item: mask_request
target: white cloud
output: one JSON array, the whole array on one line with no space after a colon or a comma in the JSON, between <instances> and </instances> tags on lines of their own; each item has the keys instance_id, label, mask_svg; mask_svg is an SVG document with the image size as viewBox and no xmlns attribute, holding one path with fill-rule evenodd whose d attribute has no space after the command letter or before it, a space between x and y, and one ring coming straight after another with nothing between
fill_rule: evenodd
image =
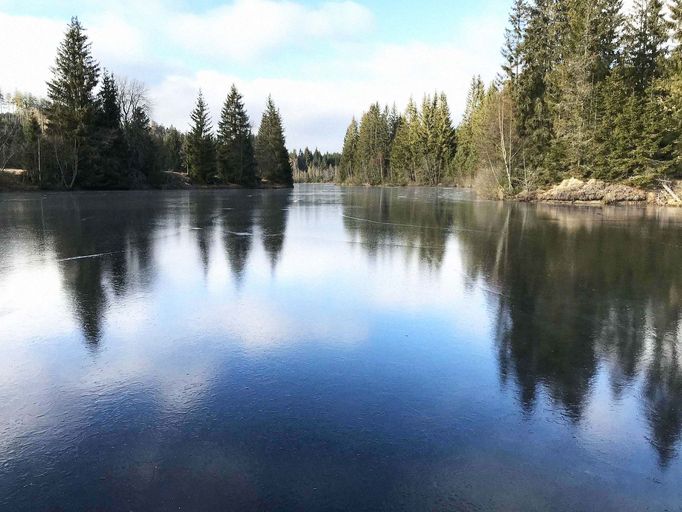
<instances>
[{"instance_id":1,"label":"white cloud","mask_svg":"<svg viewBox=\"0 0 682 512\"><path fill-rule=\"evenodd\" d=\"M45 81L49 74L49 67L53 64L57 45L63 34L65 24L45 19L20 16L11 16L0 12L0 90L12 92L16 90L29 91L39 95L46 95L46 88Z\"/></svg>"},{"instance_id":2,"label":"white cloud","mask_svg":"<svg viewBox=\"0 0 682 512\"><path fill-rule=\"evenodd\" d=\"M190 13L180 13L170 16L165 26L165 32L168 39L203 56L222 57L243 61L261 56L265 51L279 49L288 44L312 39L347 37L370 30L372 23L372 13L366 8L351 1L327 3L318 8L311 8L291 1L279 2L271 0L237 0L234 4L222 6L200 14Z\"/></svg>"},{"instance_id":3,"label":"white cloud","mask_svg":"<svg viewBox=\"0 0 682 512\"><path fill-rule=\"evenodd\" d=\"M129 23L122 15L108 12L92 18L88 27L88 34L93 42L93 52L102 63L109 65L116 63L128 63L138 61L145 57L148 52L143 30Z\"/></svg>"},{"instance_id":4,"label":"white cloud","mask_svg":"<svg viewBox=\"0 0 682 512\"><path fill-rule=\"evenodd\" d=\"M0 12L0 88L10 93L16 90L28 91L43 97L47 92L46 82L50 77L50 68L54 63L58 46L67 28L67 22L27 16L12 16ZM108 67L113 66L125 67L140 61L145 54L142 32L117 14L104 14L92 18L86 28L93 45L93 53L98 60Z\"/></svg>"},{"instance_id":5,"label":"white cloud","mask_svg":"<svg viewBox=\"0 0 682 512\"><path fill-rule=\"evenodd\" d=\"M318 146L323 150L338 150L347 125L353 115L358 116L374 101L391 104L395 102L399 109L403 109L411 95L420 100L423 94L438 90L447 92L455 122L464 108L464 103L471 76L479 72L488 81L493 78L498 68L498 40L491 38L493 43L475 52L471 39L459 44L431 45L419 42L387 45L369 45L361 50L362 57L355 60L338 57L329 65L337 71L331 78L308 77L294 78L260 78L244 80L235 75L207 69L195 73L169 76L150 89L156 106L155 117L161 122L187 128L189 113L194 105L198 89L202 89L214 116L214 121L231 83L235 82L242 92L254 126L258 125L266 96L271 93L283 115L289 147Z\"/></svg>"},{"instance_id":6,"label":"white cloud","mask_svg":"<svg viewBox=\"0 0 682 512\"><path fill-rule=\"evenodd\" d=\"M316 146L323 150L339 149L347 125L353 115L359 116L375 100L403 108L411 94L418 100L424 93L443 89L448 95L454 119L459 119L471 75L479 73L488 81L497 72L505 20L482 16L471 20L460 20L462 29L454 30L450 40L437 43L415 40L387 44L372 34L373 15L366 7L354 2L330 2L314 7L291 1L241 0L208 11L191 13L174 7L172 3L152 1L137 6L125 0L96 14L84 12L82 19L91 37L95 56L105 66L119 75L126 75L148 82L156 121L186 129L199 87L204 90L215 119L230 84L235 82L243 94L254 126L258 125L267 94L272 94L283 115L289 147ZM57 45L66 27L67 22L0 14L0 45L14 50L0 52L0 88L7 90L21 89L44 96ZM290 69L280 64L280 57L295 61L294 67Z\"/></svg>"}]
</instances>

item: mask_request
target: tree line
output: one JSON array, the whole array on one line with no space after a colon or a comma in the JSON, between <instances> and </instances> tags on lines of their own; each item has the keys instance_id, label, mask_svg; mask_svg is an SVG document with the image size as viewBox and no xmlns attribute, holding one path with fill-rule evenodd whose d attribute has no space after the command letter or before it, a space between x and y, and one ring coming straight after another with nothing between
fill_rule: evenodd
<instances>
[{"instance_id":1,"label":"tree line","mask_svg":"<svg viewBox=\"0 0 682 512\"><path fill-rule=\"evenodd\" d=\"M473 79L463 120L458 131L459 148L457 166L462 175L491 184L509 193L530 189L570 177L625 182L642 187L680 175L682 120L682 1L674 0L668 15L661 0L636 0L630 13L625 15L621 0L516 0L511 13L503 50L504 66L498 79L486 88L478 77Z\"/></svg>"},{"instance_id":2,"label":"tree line","mask_svg":"<svg viewBox=\"0 0 682 512\"><path fill-rule=\"evenodd\" d=\"M404 113L399 114L394 106L390 109L375 103L363 114L359 124L354 117L346 132L339 167L338 178L340 182L379 184L406 184L411 183L437 185L452 175L452 165L456 150L456 133L453 127L446 95L442 93L424 96L420 107L411 99Z\"/></svg>"},{"instance_id":3,"label":"tree line","mask_svg":"<svg viewBox=\"0 0 682 512\"><path fill-rule=\"evenodd\" d=\"M358 122L354 118L346 131L337 181L351 183L425 184L452 183L508 194L535 189L570 177L624 182L646 187L658 181L681 176L682 147L682 0L673 0L667 13L661 0L636 0L630 14L625 14L621 0L516 0L511 11L502 54L504 63L496 79L486 86L478 76L473 77L461 123L453 130L445 94L426 96L419 107L411 99L403 115L374 103Z\"/></svg>"},{"instance_id":4,"label":"tree line","mask_svg":"<svg viewBox=\"0 0 682 512\"><path fill-rule=\"evenodd\" d=\"M150 121L150 105L145 86L139 82L114 77L94 59L86 32L77 18L73 18L58 49L46 100L20 94L0 96L0 171L9 168L24 169L29 182L40 187L66 189L128 189L166 186L174 182L172 173L186 174L190 183L196 185L236 185L253 187L262 185L292 186L292 169L286 147L281 114L269 97L258 133L254 136L242 98L234 85L230 89L220 114L217 133L213 132L209 111L200 91L192 116L190 129L186 134L173 127L167 128Z\"/></svg>"},{"instance_id":5,"label":"tree line","mask_svg":"<svg viewBox=\"0 0 682 512\"><path fill-rule=\"evenodd\" d=\"M289 155L294 174L294 181L299 182L332 182L338 179L339 167L341 159L341 154L337 152L328 152L322 153L316 148L313 152L307 147L303 150L292 150Z\"/></svg>"}]
</instances>

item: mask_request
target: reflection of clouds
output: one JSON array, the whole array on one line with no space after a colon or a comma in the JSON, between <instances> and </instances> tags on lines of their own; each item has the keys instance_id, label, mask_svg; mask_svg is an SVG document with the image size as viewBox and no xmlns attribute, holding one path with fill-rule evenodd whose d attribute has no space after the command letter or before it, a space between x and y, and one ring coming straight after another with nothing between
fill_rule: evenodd
<instances>
[{"instance_id":1,"label":"reflection of clouds","mask_svg":"<svg viewBox=\"0 0 682 512\"><path fill-rule=\"evenodd\" d=\"M602 456L607 451L610 457L622 458L631 455L634 450L648 449L644 446L629 442L637 437L639 428L637 420L637 390L631 389L625 394L615 399L611 390L608 374L600 373L595 380L591 397L585 408L579 430L580 439L583 446L590 450L596 456Z\"/></svg>"},{"instance_id":2,"label":"reflection of clouds","mask_svg":"<svg viewBox=\"0 0 682 512\"><path fill-rule=\"evenodd\" d=\"M226 310L220 307L215 308L204 317L208 325L216 325L228 332L235 341L248 351L258 352L271 348L279 347L283 348L307 342L323 342L358 343L368 337L368 326L359 324L349 317L345 318L342 314L310 311L297 313L293 309L285 312L276 303L256 298L250 298L226 306Z\"/></svg>"},{"instance_id":3,"label":"reflection of clouds","mask_svg":"<svg viewBox=\"0 0 682 512\"><path fill-rule=\"evenodd\" d=\"M43 352L36 354L34 346L24 343L3 343L0 354L0 461L13 456L9 449L19 436L31 437L28 435L35 432L44 432L55 422L54 415L58 413L60 396L54 385L54 360Z\"/></svg>"},{"instance_id":4,"label":"reflection of clouds","mask_svg":"<svg viewBox=\"0 0 682 512\"><path fill-rule=\"evenodd\" d=\"M35 340L69 334L75 325L71 320L68 306L64 299L58 263L46 263L41 265L36 264L15 267L12 271L0 277L0 340L7 344L10 340Z\"/></svg>"}]
</instances>

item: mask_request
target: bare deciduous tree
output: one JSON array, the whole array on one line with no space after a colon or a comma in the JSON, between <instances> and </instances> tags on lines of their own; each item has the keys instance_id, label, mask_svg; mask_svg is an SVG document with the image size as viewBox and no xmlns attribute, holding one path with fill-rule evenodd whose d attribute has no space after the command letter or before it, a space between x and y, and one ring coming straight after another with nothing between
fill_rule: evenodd
<instances>
[{"instance_id":1,"label":"bare deciduous tree","mask_svg":"<svg viewBox=\"0 0 682 512\"><path fill-rule=\"evenodd\" d=\"M149 96L147 87L143 82L125 77L121 77L116 79L119 100L121 112L122 123L124 127L129 126L135 111L140 108L149 116L151 113L152 105Z\"/></svg>"}]
</instances>

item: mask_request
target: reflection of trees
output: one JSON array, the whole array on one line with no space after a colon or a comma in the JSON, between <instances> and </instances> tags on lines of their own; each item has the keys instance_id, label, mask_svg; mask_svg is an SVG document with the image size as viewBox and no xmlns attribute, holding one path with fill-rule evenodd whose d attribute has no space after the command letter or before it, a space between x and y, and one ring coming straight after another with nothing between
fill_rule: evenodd
<instances>
[{"instance_id":1,"label":"reflection of trees","mask_svg":"<svg viewBox=\"0 0 682 512\"><path fill-rule=\"evenodd\" d=\"M38 248L26 252L29 265L32 258L43 258L49 246L58 262L63 283L86 341L94 346L101 337L104 311L113 296L122 296L138 286L147 286L151 273L152 235L155 229L155 220L163 210L155 201L156 194L135 193L130 195L117 194L52 194L41 200L23 202L22 211L14 211L8 218L21 226L21 231L14 235L24 243ZM131 281L131 275L136 275L138 282Z\"/></svg>"},{"instance_id":2,"label":"reflection of trees","mask_svg":"<svg viewBox=\"0 0 682 512\"><path fill-rule=\"evenodd\" d=\"M419 189L390 189L384 188L368 189L353 189L343 195L344 225L350 233L357 235L368 253L375 256L381 252L392 253L398 245L407 257L416 252L421 263L437 269L442 263L450 227L453 221L452 202L429 195L428 200L420 197Z\"/></svg>"},{"instance_id":3,"label":"reflection of trees","mask_svg":"<svg viewBox=\"0 0 682 512\"><path fill-rule=\"evenodd\" d=\"M223 239L228 261L237 283L241 282L252 246L254 226L254 214L258 197L254 194L233 193L228 196L223 197Z\"/></svg>"},{"instance_id":4,"label":"reflection of trees","mask_svg":"<svg viewBox=\"0 0 682 512\"><path fill-rule=\"evenodd\" d=\"M217 217L220 216L216 212L216 201L213 195L207 194L202 196L194 195L191 197L189 206L190 210L190 221L192 228L195 232L200 256L205 273L208 271L210 254L210 244L216 224Z\"/></svg>"},{"instance_id":5,"label":"reflection of trees","mask_svg":"<svg viewBox=\"0 0 682 512\"><path fill-rule=\"evenodd\" d=\"M291 197L291 190L262 190L264 191L234 192L223 196L221 205L222 231L223 240L229 264L237 282L241 281L252 249L257 226L259 228L262 243L274 269L284 244L288 213Z\"/></svg>"},{"instance_id":6,"label":"reflection of trees","mask_svg":"<svg viewBox=\"0 0 682 512\"><path fill-rule=\"evenodd\" d=\"M639 219L624 215L624 210L571 209L564 207L509 205L504 206L480 204L466 226L478 230L458 232L464 264L472 280L481 279L498 293L493 296L498 314L497 344L501 378L513 377L518 387L524 408L532 410L539 386L544 388L572 420L580 420L600 362L608 366L612 389L616 395L635 382L639 374L645 377L644 409L651 426L652 441L664 465L669 460L682 430L682 376L678 354L680 319L679 293L682 285L682 268L676 255L664 245L677 235L679 228L642 215Z\"/></svg>"},{"instance_id":7,"label":"reflection of trees","mask_svg":"<svg viewBox=\"0 0 682 512\"><path fill-rule=\"evenodd\" d=\"M650 359L646 369L645 404L646 417L652 433L651 440L658 451L662 466L666 464L675 456L675 448L682 434L682 356L680 352L680 314L681 308L680 297L675 290L668 303L655 305L651 309L652 320L650 325L649 342Z\"/></svg>"},{"instance_id":8,"label":"reflection of trees","mask_svg":"<svg viewBox=\"0 0 682 512\"><path fill-rule=\"evenodd\" d=\"M428 268L442 263L449 232L457 239L466 276L464 286L484 288L496 314L495 337L501 381L515 383L524 412L531 414L542 390L573 422L582 419L596 377L602 366L608 373L615 397L645 378L641 401L650 427L652 444L665 465L673 456L682 431L682 362L679 349L682 326L682 267L679 263L679 251L667 245L679 238L679 222L639 210L580 208L443 200L434 192L402 190L350 189L344 195L344 223L348 231L359 236L369 255L382 250L409 254L418 249L420 263ZM426 197L412 201L421 193Z\"/></svg>"},{"instance_id":9,"label":"reflection of trees","mask_svg":"<svg viewBox=\"0 0 682 512\"><path fill-rule=\"evenodd\" d=\"M155 220L163 210L155 200L156 194L104 194L98 195L88 194L84 195L59 196L55 199L59 202L49 221L54 238L53 246L62 270L62 278L72 300L86 339L90 343L95 343L100 339L104 312L113 295L120 297L137 288L145 288L149 283L152 265L153 236L155 229ZM138 281L132 280L133 275Z\"/></svg>"},{"instance_id":10,"label":"reflection of trees","mask_svg":"<svg viewBox=\"0 0 682 512\"><path fill-rule=\"evenodd\" d=\"M257 218L264 248L274 266L283 247L291 190L258 192L250 191L203 191L159 193L155 192L50 194L0 202L0 276L12 270L13 254L21 254L27 264L53 258L57 260L64 288L71 302L73 313L87 342L95 347L102 335L104 316L109 305L135 291L147 289L152 282L154 266L153 257L155 245L161 239L189 228L199 248L199 256L206 272L209 265L210 246L216 230L222 225L227 256L231 267L237 278L241 277L252 247L256 209L262 211Z\"/></svg>"},{"instance_id":11,"label":"reflection of trees","mask_svg":"<svg viewBox=\"0 0 682 512\"><path fill-rule=\"evenodd\" d=\"M11 269L12 264L11 255L16 252L23 254L30 254L31 258L39 259L43 257L49 244L49 238L46 227L46 222L42 197L35 195L9 200L0 200L0 277Z\"/></svg>"},{"instance_id":12,"label":"reflection of trees","mask_svg":"<svg viewBox=\"0 0 682 512\"><path fill-rule=\"evenodd\" d=\"M284 244L284 240L287 222L288 210L291 199L291 189L265 191L262 196L260 215L259 220L261 231L261 237L264 248L270 259L273 270L276 265Z\"/></svg>"}]
</instances>

